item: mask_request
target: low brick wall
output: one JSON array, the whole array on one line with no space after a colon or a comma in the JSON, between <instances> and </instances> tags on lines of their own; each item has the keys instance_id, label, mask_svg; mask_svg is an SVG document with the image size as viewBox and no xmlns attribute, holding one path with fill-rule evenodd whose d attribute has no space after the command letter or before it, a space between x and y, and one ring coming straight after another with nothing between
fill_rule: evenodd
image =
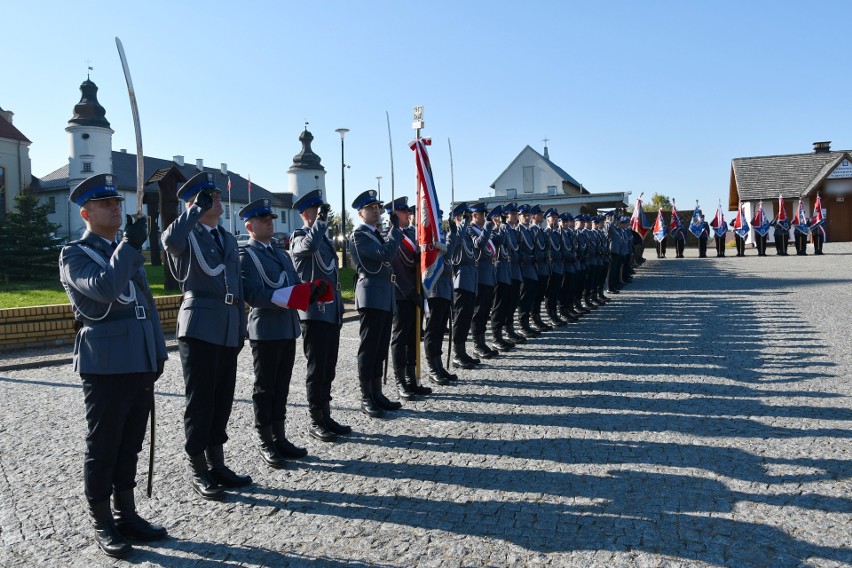
<instances>
[{"instance_id":1,"label":"low brick wall","mask_svg":"<svg viewBox=\"0 0 852 568\"><path fill-rule=\"evenodd\" d=\"M72 310L69 304L61 304L22 308L0 309L0 351L25 348L72 345L76 334ZM182 295L156 297L155 299L164 334L174 334Z\"/></svg>"}]
</instances>

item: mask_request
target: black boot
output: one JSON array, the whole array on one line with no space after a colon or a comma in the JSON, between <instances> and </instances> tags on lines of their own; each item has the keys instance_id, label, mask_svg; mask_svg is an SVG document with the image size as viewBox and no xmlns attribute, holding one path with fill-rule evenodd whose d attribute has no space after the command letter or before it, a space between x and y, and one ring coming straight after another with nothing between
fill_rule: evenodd
<instances>
[{"instance_id":1,"label":"black boot","mask_svg":"<svg viewBox=\"0 0 852 568\"><path fill-rule=\"evenodd\" d=\"M361 403L361 411L365 414L372 418L379 418L383 416L385 412L376 404L373 395L372 379L359 377L359 380L362 394Z\"/></svg>"},{"instance_id":2,"label":"black boot","mask_svg":"<svg viewBox=\"0 0 852 568\"><path fill-rule=\"evenodd\" d=\"M591 302L590 295L588 291L586 291L583 295L583 299L585 307L590 311L592 310L596 310L598 306Z\"/></svg>"},{"instance_id":3,"label":"black boot","mask_svg":"<svg viewBox=\"0 0 852 568\"><path fill-rule=\"evenodd\" d=\"M193 456L189 456L189 460L192 473L192 477L191 482L193 490L204 499L213 500L219 500L223 498L224 494L223 488L213 480L210 474L204 453Z\"/></svg>"},{"instance_id":4,"label":"black boot","mask_svg":"<svg viewBox=\"0 0 852 568\"><path fill-rule=\"evenodd\" d=\"M576 312L580 315L586 314L592 311L583 306L582 302L580 298L576 298L574 303L575 309Z\"/></svg>"},{"instance_id":5,"label":"black boot","mask_svg":"<svg viewBox=\"0 0 852 568\"><path fill-rule=\"evenodd\" d=\"M320 408L311 407L309 411L311 420L311 424L309 430L309 435L318 440L325 442L333 442L337 440L337 435L326 426L323 410Z\"/></svg>"},{"instance_id":6,"label":"black boot","mask_svg":"<svg viewBox=\"0 0 852 568\"><path fill-rule=\"evenodd\" d=\"M210 476L215 482L224 487L233 488L243 487L251 484L253 479L249 476L242 476L237 474L225 465L223 445L209 446L205 451L205 453L210 469Z\"/></svg>"},{"instance_id":7,"label":"black boot","mask_svg":"<svg viewBox=\"0 0 852 568\"><path fill-rule=\"evenodd\" d=\"M167 531L164 527L150 523L139 516L136 510L133 489L128 489L113 493L114 509L113 518L117 529L124 536L133 538L142 541L156 541L167 537Z\"/></svg>"},{"instance_id":8,"label":"black boot","mask_svg":"<svg viewBox=\"0 0 852 568\"><path fill-rule=\"evenodd\" d=\"M433 391L431 388L418 385L416 374L416 365L406 365L405 371L406 379L409 389L418 395L424 396L431 395Z\"/></svg>"},{"instance_id":9,"label":"black boot","mask_svg":"<svg viewBox=\"0 0 852 568\"><path fill-rule=\"evenodd\" d=\"M474 334L474 353L483 359L490 359L496 357L499 353L496 351L491 349L486 343L484 333Z\"/></svg>"},{"instance_id":10,"label":"black boot","mask_svg":"<svg viewBox=\"0 0 852 568\"><path fill-rule=\"evenodd\" d=\"M444 365L442 361L442 355L439 351L439 353L435 355L435 360L436 368L444 379L451 381L458 381L459 376L454 373L449 372Z\"/></svg>"},{"instance_id":11,"label":"black boot","mask_svg":"<svg viewBox=\"0 0 852 568\"><path fill-rule=\"evenodd\" d=\"M492 329L492 335L493 341L499 350L504 351L508 351L515 348L515 344L503 338L502 328L496 327Z\"/></svg>"},{"instance_id":12,"label":"black boot","mask_svg":"<svg viewBox=\"0 0 852 568\"><path fill-rule=\"evenodd\" d=\"M406 377L405 369L401 367L394 367L394 374L400 399L407 401L412 401L417 399L416 393L411 389Z\"/></svg>"},{"instance_id":13,"label":"black boot","mask_svg":"<svg viewBox=\"0 0 852 568\"><path fill-rule=\"evenodd\" d=\"M540 332L544 332L551 331L555 327L545 323L541 318L540 314L534 314L532 319L533 323L535 329Z\"/></svg>"},{"instance_id":14,"label":"black boot","mask_svg":"<svg viewBox=\"0 0 852 568\"><path fill-rule=\"evenodd\" d=\"M326 427L337 435L346 435L351 434L352 430L351 426L338 423L330 416L330 403L326 402L323 406L323 414Z\"/></svg>"},{"instance_id":15,"label":"black boot","mask_svg":"<svg viewBox=\"0 0 852 568\"><path fill-rule=\"evenodd\" d=\"M281 469L286 466L286 462L284 458L279 452L276 446L273 431L272 425L268 425L257 429L260 440L260 445L259 449L261 457L266 464L275 469Z\"/></svg>"},{"instance_id":16,"label":"black boot","mask_svg":"<svg viewBox=\"0 0 852 568\"><path fill-rule=\"evenodd\" d=\"M109 499L95 502L89 501L89 510L93 523L93 527L95 531L95 541L103 552L110 557L121 558L126 556L133 550L131 545L127 543L117 529L113 518Z\"/></svg>"},{"instance_id":17,"label":"black boot","mask_svg":"<svg viewBox=\"0 0 852 568\"><path fill-rule=\"evenodd\" d=\"M516 332L514 328L514 322L510 322L507 326L507 330L506 334L508 338L516 344L524 344L528 341L526 338Z\"/></svg>"},{"instance_id":18,"label":"black boot","mask_svg":"<svg viewBox=\"0 0 852 568\"><path fill-rule=\"evenodd\" d=\"M441 370L442 367L440 357L429 356L427 359L428 376L430 381L441 386L446 386L450 384L450 380L442 375Z\"/></svg>"},{"instance_id":19,"label":"black boot","mask_svg":"<svg viewBox=\"0 0 852 568\"><path fill-rule=\"evenodd\" d=\"M557 313L555 309L548 312L548 317L552 325L557 327L561 327L565 326L567 322L561 318Z\"/></svg>"},{"instance_id":20,"label":"black boot","mask_svg":"<svg viewBox=\"0 0 852 568\"><path fill-rule=\"evenodd\" d=\"M398 410L402 408L402 404L397 401L391 401L382 392L382 377L375 377L372 381L372 386L373 400L378 407L384 410Z\"/></svg>"},{"instance_id":21,"label":"black boot","mask_svg":"<svg viewBox=\"0 0 852 568\"><path fill-rule=\"evenodd\" d=\"M275 446L279 454L284 458L295 459L302 458L308 455L307 449L303 447L299 447L290 442L286 436L286 420L278 420L273 422L272 427Z\"/></svg>"},{"instance_id":22,"label":"black boot","mask_svg":"<svg viewBox=\"0 0 852 568\"><path fill-rule=\"evenodd\" d=\"M466 353L464 343L460 345L456 345L454 350L455 354L453 358L453 364L462 369L474 369L478 363L477 360L473 359Z\"/></svg>"}]
</instances>

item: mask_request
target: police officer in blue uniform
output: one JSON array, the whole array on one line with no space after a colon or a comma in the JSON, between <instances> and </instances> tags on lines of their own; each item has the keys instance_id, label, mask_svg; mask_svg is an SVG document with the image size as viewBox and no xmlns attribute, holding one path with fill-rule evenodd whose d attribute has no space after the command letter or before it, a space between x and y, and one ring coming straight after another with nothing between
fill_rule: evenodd
<instances>
[{"instance_id":1,"label":"police officer in blue uniform","mask_svg":"<svg viewBox=\"0 0 852 568\"><path fill-rule=\"evenodd\" d=\"M559 295L559 314L568 321L577 321L580 315L575 309L574 300L579 262L577 258L577 242L573 231L574 219L569 212L559 215L560 227L559 232L561 239L561 247L563 254L563 278Z\"/></svg>"},{"instance_id":2,"label":"police officer in blue uniform","mask_svg":"<svg viewBox=\"0 0 852 568\"><path fill-rule=\"evenodd\" d=\"M352 207L357 210L362 223L351 235L349 245L352 259L358 272L355 286L356 308L359 312L360 326L360 342L358 352L358 373L362 394L361 411L371 417L382 417L385 410L399 410L402 404L386 398L382 391L383 364L389 348L393 316L396 305L394 290L394 276L391 263L402 241L403 235L399 228L399 218L393 213L390 218L392 228L384 238L377 228L381 215L381 203L376 197L376 191L370 189L360 194L352 203Z\"/></svg>"},{"instance_id":3,"label":"police officer in blue uniform","mask_svg":"<svg viewBox=\"0 0 852 568\"><path fill-rule=\"evenodd\" d=\"M550 266L550 274L547 281L547 289L545 294L546 312L552 325L559 327L565 325L566 321L561 318L558 312L558 305L565 272L561 237L558 219L559 214L556 208L550 208L545 211L544 217L548 225L542 229L548 243L548 247Z\"/></svg>"},{"instance_id":4,"label":"police officer in blue uniform","mask_svg":"<svg viewBox=\"0 0 852 568\"><path fill-rule=\"evenodd\" d=\"M531 326L530 321L537 293L538 281L538 272L536 266L536 246L535 239L530 230L531 208L529 204L523 204L518 207L519 222L517 226L518 236L518 243L521 255L522 286L520 290L518 311L521 334L527 338L537 337L542 334Z\"/></svg>"},{"instance_id":5,"label":"police officer in blue uniform","mask_svg":"<svg viewBox=\"0 0 852 568\"><path fill-rule=\"evenodd\" d=\"M487 324L491 311L496 280L495 267L497 256L497 250L492 240L493 221L487 218L489 211L485 202L479 202L471 205L472 223L467 227L474 247L477 289L474 311L471 324L475 354L482 359L489 359L497 356L500 352L487 345L485 337Z\"/></svg>"},{"instance_id":6,"label":"police officer in blue uniform","mask_svg":"<svg viewBox=\"0 0 852 568\"><path fill-rule=\"evenodd\" d=\"M340 287L337 253L328 235L328 216L330 205L324 202L322 189L317 189L305 194L292 205L299 212L304 225L292 233L290 251L301 280L306 283L320 279L329 282L333 297L328 301L321 300L311 304L308 309L299 311L302 329L303 351L307 361L306 378L306 391L309 413L313 423L320 427L320 413L326 429L339 436L351 434L351 426L338 423L331 415L332 385L335 376L344 310ZM328 441L331 437L321 432L321 428L316 428L319 439Z\"/></svg>"},{"instance_id":7,"label":"police officer in blue uniform","mask_svg":"<svg viewBox=\"0 0 852 568\"><path fill-rule=\"evenodd\" d=\"M503 335L504 330L508 327L511 315L512 299L511 255L508 241L508 233L511 229L504 221L503 206L497 205L487 214L487 219L494 223L494 227L490 236L496 251L496 260L494 264L495 278L496 283L494 289L493 299L490 316L492 339L497 348L502 351L507 351L515 348L515 343Z\"/></svg>"},{"instance_id":8,"label":"police officer in blue uniform","mask_svg":"<svg viewBox=\"0 0 852 568\"><path fill-rule=\"evenodd\" d=\"M236 381L237 358L247 336L245 308L237 239L217 223L223 212L220 194L212 172L200 172L188 180L177 192L178 198L185 201L185 211L163 231L162 243L170 258L170 266L183 291L177 326L178 347L183 369L187 405L184 413L185 447L192 471L191 486L204 499L222 499L223 487L236 488L252 484L252 477L239 475L226 466L223 446L228 439L227 424L231 413Z\"/></svg>"},{"instance_id":9,"label":"police officer in blue uniform","mask_svg":"<svg viewBox=\"0 0 852 568\"><path fill-rule=\"evenodd\" d=\"M514 329L516 311L518 310L523 279L522 268L522 253L519 242L519 233L517 227L519 223L517 203L512 202L502 207L505 218L502 234L504 247L508 256L508 261L510 270L511 286L504 320L504 327L507 339L516 345L526 343L527 339Z\"/></svg>"},{"instance_id":10,"label":"police officer in blue uniform","mask_svg":"<svg viewBox=\"0 0 852 568\"><path fill-rule=\"evenodd\" d=\"M544 213L539 205L533 205L530 210L532 218L529 229L534 241L535 247L534 253L537 276L536 294L533 301L532 320L536 330L542 332L550 330L554 327L544 322L541 316L542 305L546 297L549 279L551 273L550 266L550 241L544 233Z\"/></svg>"},{"instance_id":11,"label":"police officer in blue uniform","mask_svg":"<svg viewBox=\"0 0 852 568\"><path fill-rule=\"evenodd\" d=\"M285 458L300 458L307 455L307 450L287 440L285 428L286 408L296 348L296 339L301 332L297 310L307 308L312 298L312 283L301 283L290 256L272 243L275 215L272 210L269 199L258 199L238 211L250 236L248 243L239 249L245 302L251 307L248 317L248 338L252 350L255 379L252 397L256 428L259 434L261 458L272 468L283 468L286 464ZM326 433L324 424L318 430L313 423L310 432L313 437L323 440Z\"/></svg>"},{"instance_id":12,"label":"police officer in blue uniform","mask_svg":"<svg viewBox=\"0 0 852 568\"><path fill-rule=\"evenodd\" d=\"M141 450L149 414L154 403L153 390L155 381L161 376L167 355L159 317L146 278L141 248L147 237L147 218L134 220L128 215L122 242L114 241L122 222L122 198L116 190L116 179L110 174L100 174L84 180L71 194L71 201L78 205L87 229L82 238L63 247L59 260L60 280L69 298L76 320L81 324L76 336L73 361L74 370L81 376L86 413L87 429L84 465L84 489L95 532L95 541L104 553L113 557L124 557L133 550L125 537L151 541L167 537L166 530L143 519L136 512L134 492L138 454ZM110 496L114 498L115 512L110 507Z\"/></svg>"},{"instance_id":13,"label":"police officer in blue uniform","mask_svg":"<svg viewBox=\"0 0 852 568\"><path fill-rule=\"evenodd\" d=\"M452 259L453 263L453 285L454 289L452 338L454 351L453 364L464 369L470 369L481 363L480 359L467 354L465 345L471 326L476 304L476 295L478 291L478 270L476 258L477 252L474 242L474 233L470 229L471 220L468 205L462 201L453 210L452 215L458 231L458 243Z\"/></svg>"},{"instance_id":14,"label":"police officer in blue uniform","mask_svg":"<svg viewBox=\"0 0 852 568\"><path fill-rule=\"evenodd\" d=\"M451 215L448 221L449 230L444 243L438 243L441 247L443 267L439 278L426 295L429 311L425 321L423 340L429 378L434 384L445 386L458 379L457 375L446 370L442 361L442 346L444 333L449 321L453 297L453 280L452 259L456 249L459 232L454 220Z\"/></svg>"}]
</instances>

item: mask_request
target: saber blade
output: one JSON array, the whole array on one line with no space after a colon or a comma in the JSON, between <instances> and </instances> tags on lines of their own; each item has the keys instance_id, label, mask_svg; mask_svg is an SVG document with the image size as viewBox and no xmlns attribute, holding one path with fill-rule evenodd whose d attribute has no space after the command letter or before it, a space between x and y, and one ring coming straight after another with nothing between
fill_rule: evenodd
<instances>
[{"instance_id":1,"label":"saber blade","mask_svg":"<svg viewBox=\"0 0 852 568\"><path fill-rule=\"evenodd\" d=\"M142 209L144 193L144 158L142 144L141 128L140 124L137 100L131 77L129 68L121 40L117 36L115 39L117 48L122 65L124 74L128 89L136 139L137 155L137 178L136 182L137 196L137 212L135 216L137 219L143 216Z\"/></svg>"}]
</instances>

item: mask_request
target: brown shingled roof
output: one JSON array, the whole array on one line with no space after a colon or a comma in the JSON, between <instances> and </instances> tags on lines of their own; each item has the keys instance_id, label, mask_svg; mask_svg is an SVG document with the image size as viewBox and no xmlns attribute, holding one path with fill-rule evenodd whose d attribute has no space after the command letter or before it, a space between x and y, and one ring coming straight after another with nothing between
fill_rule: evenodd
<instances>
[{"instance_id":1,"label":"brown shingled roof","mask_svg":"<svg viewBox=\"0 0 852 568\"><path fill-rule=\"evenodd\" d=\"M24 142L31 143L32 142L11 123L1 116L0 117L0 138L3 138L15 140L19 140Z\"/></svg>"}]
</instances>

